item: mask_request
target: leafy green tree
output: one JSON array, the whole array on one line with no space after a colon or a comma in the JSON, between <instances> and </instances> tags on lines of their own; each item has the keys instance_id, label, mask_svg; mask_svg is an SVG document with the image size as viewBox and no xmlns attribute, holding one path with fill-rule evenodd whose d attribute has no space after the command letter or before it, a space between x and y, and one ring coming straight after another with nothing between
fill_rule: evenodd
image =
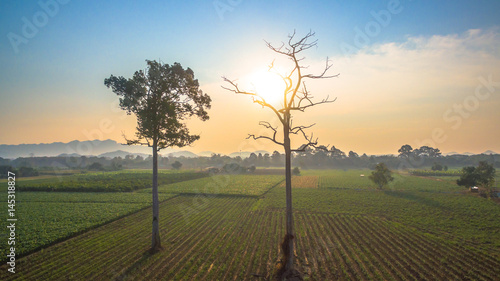
<instances>
[{"instance_id":1,"label":"leafy green tree","mask_svg":"<svg viewBox=\"0 0 500 281\"><path fill-rule=\"evenodd\" d=\"M15 170L12 166L8 165L1 165L0 168L0 178L8 178L8 173L11 172L15 174L17 174L17 170Z\"/></svg>"},{"instance_id":2,"label":"leafy green tree","mask_svg":"<svg viewBox=\"0 0 500 281\"><path fill-rule=\"evenodd\" d=\"M155 252L161 248L159 229L158 171L158 150L169 147L183 147L192 143L200 138L198 135L192 135L183 121L194 115L203 121L210 119L206 110L210 108L211 98L200 90L198 81L194 77L194 73L190 68L184 69L178 62L171 65L155 61L146 60L148 69L136 71L132 78L117 77L112 75L104 81L104 84L120 97L120 107L129 114L135 114L137 118L136 139L127 139L127 145L139 144L150 146L153 151L153 182L152 186L153 206L152 237L151 251Z\"/></svg>"},{"instance_id":3,"label":"leafy green tree","mask_svg":"<svg viewBox=\"0 0 500 281\"><path fill-rule=\"evenodd\" d=\"M344 152L334 146L333 145L330 149L330 154L332 158L341 159L347 158Z\"/></svg>"},{"instance_id":4,"label":"leafy green tree","mask_svg":"<svg viewBox=\"0 0 500 281\"><path fill-rule=\"evenodd\" d=\"M178 162L180 161L176 161L170 165L176 170L178 170L182 167L182 163Z\"/></svg>"},{"instance_id":5,"label":"leafy green tree","mask_svg":"<svg viewBox=\"0 0 500 281\"><path fill-rule=\"evenodd\" d=\"M358 153L357 153L353 151L349 151L348 156L348 157L352 159L353 158L359 158L359 157Z\"/></svg>"},{"instance_id":6,"label":"leafy green tree","mask_svg":"<svg viewBox=\"0 0 500 281\"><path fill-rule=\"evenodd\" d=\"M250 173L254 173L256 171L256 167L257 166L253 165L249 167L248 166L247 171Z\"/></svg>"},{"instance_id":7,"label":"leafy green tree","mask_svg":"<svg viewBox=\"0 0 500 281\"><path fill-rule=\"evenodd\" d=\"M39 172L35 169L31 167L20 167L18 171L19 175L19 177L29 177L38 176L39 174Z\"/></svg>"},{"instance_id":8,"label":"leafy green tree","mask_svg":"<svg viewBox=\"0 0 500 281\"><path fill-rule=\"evenodd\" d=\"M440 157L441 155L441 153L439 149L438 148L434 148L427 146L423 146L418 149L416 149L412 152L417 156L422 157L432 157L430 158Z\"/></svg>"},{"instance_id":9,"label":"leafy green tree","mask_svg":"<svg viewBox=\"0 0 500 281\"><path fill-rule=\"evenodd\" d=\"M478 167L469 166L462 169L461 177L456 181L459 186L469 187L476 186L480 186L488 190L489 194L491 195L494 193L493 186L495 182L495 173L496 173L495 169L492 165L485 161L480 161Z\"/></svg>"},{"instance_id":10,"label":"leafy green tree","mask_svg":"<svg viewBox=\"0 0 500 281\"><path fill-rule=\"evenodd\" d=\"M399 157L403 157L406 158L410 157L411 153L412 153L413 149L410 145L406 144L407 145L404 145L398 150L399 154L400 152Z\"/></svg>"},{"instance_id":11,"label":"leafy green tree","mask_svg":"<svg viewBox=\"0 0 500 281\"><path fill-rule=\"evenodd\" d=\"M492 165L485 161L480 161L478 166L476 169L476 171L479 176L479 181L478 183L485 188L490 190L493 186L495 182L495 173L496 173L495 169Z\"/></svg>"},{"instance_id":12,"label":"leafy green tree","mask_svg":"<svg viewBox=\"0 0 500 281\"><path fill-rule=\"evenodd\" d=\"M98 162L95 162L90 165L89 165L87 169L91 171L103 171L105 170L102 164Z\"/></svg>"},{"instance_id":13,"label":"leafy green tree","mask_svg":"<svg viewBox=\"0 0 500 281\"><path fill-rule=\"evenodd\" d=\"M271 158L272 164L278 166L276 165L280 165L281 158L281 154L277 151L274 151L272 154Z\"/></svg>"},{"instance_id":14,"label":"leafy green tree","mask_svg":"<svg viewBox=\"0 0 500 281\"><path fill-rule=\"evenodd\" d=\"M441 171L443 170L443 166L440 164L436 162L434 162L433 167L432 165L431 170L436 171Z\"/></svg>"},{"instance_id":15,"label":"leafy green tree","mask_svg":"<svg viewBox=\"0 0 500 281\"><path fill-rule=\"evenodd\" d=\"M467 188L472 187L478 185L479 179L479 175L476 171L476 168L472 166L462 167L462 172L460 177L457 181L457 185L467 187Z\"/></svg>"},{"instance_id":16,"label":"leafy green tree","mask_svg":"<svg viewBox=\"0 0 500 281\"><path fill-rule=\"evenodd\" d=\"M368 178L372 181L381 189L390 182L394 180L394 179L391 172L384 163L380 163L375 166L375 169Z\"/></svg>"}]
</instances>

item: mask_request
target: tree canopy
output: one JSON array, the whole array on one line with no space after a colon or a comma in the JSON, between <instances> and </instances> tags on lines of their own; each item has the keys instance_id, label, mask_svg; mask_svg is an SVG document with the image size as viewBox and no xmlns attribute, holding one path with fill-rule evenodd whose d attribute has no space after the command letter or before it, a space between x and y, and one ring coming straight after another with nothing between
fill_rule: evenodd
<instances>
[{"instance_id":1,"label":"tree canopy","mask_svg":"<svg viewBox=\"0 0 500 281\"><path fill-rule=\"evenodd\" d=\"M419 148L413 149L410 145L406 144L405 144L398 150L399 156L399 157L408 158L412 156L417 157L429 157L433 158L440 157L442 156L441 151L437 148L435 148L427 146L423 146Z\"/></svg>"},{"instance_id":2,"label":"tree canopy","mask_svg":"<svg viewBox=\"0 0 500 281\"><path fill-rule=\"evenodd\" d=\"M375 167L375 169L369 177L369 179L373 181L379 188L380 189L391 181L395 180L394 179L391 172L384 163L378 163Z\"/></svg>"},{"instance_id":3,"label":"tree canopy","mask_svg":"<svg viewBox=\"0 0 500 281\"><path fill-rule=\"evenodd\" d=\"M113 75L106 79L104 84L120 97L120 107L129 114L134 113L137 117L137 125L136 140L127 140L127 144L144 144L152 147L154 140L157 140L157 149L175 146L180 147L186 146L199 139L199 135L190 135L187 127L182 121L194 115L205 121L209 119L206 109L210 109L211 98L200 90L198 81L194 77L194 72L188 67L185 71L179 62L171 65L155 61L147 60L147 69L136 71L132 78L117 77Z\"/></svg>"},{"instance_id":4,"label":"tree canopy","mask_svg":"<svg viewBox=\"0 0 500 281\"><path fill-rule=\"evenodd\" d=\"M458 186L471 187L479 185L487 189L491 189L495 181L495 169L492 165L485 161L479 161L478 167L468 166L463 168L461 176L457 181Z\"/></svg>"}]
</instances>

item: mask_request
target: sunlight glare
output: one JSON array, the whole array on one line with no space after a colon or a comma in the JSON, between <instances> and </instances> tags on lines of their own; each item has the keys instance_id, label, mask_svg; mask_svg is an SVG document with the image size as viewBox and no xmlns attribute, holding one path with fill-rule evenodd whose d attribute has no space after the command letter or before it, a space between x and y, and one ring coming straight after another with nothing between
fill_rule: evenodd
<instances>
[{"instance_id":1,"label":"sunlight glare","mask_svg":"<svg viewBox=\"0 0 500 281\"><path fill-rule=\"evenodd\" d=\"M254 88L254 91L268 103L274 106L282 103L285 88L285 84L281 77L277 74L266 70L258 70L249 78Z\"/></svg>"}]
</instances>

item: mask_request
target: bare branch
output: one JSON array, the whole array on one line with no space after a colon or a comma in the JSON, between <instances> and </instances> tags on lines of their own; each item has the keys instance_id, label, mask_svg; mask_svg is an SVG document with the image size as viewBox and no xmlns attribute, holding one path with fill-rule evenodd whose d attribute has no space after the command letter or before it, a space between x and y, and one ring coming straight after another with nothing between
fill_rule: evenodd
<instances>
[{"instance_id":1,"label":"bare branch","mask_svg":"<svg viewBox=\"0 0 500 281\"><path fill-rule=\"evenodd\" d=\"M294 30L293 34L289 35L289 39L287 43L288 47L285 47L285 43L282 42L281 46L277 47L273 46L270 42L264 40L268 48L275 52L289 57L293 57L297 54L301 52L309 49L317 45L317 39L312 42L308 43L309 38L314 36L316 34L311 31L305 36L296 42L293 41L297 32Z\"/></svg>"},{"instance_id":2,"label":"bare branch","mask_svg":"<svg viewBox=\"0 0 500 281\"><path fill-rule=\"evenodd\" d=\"M326 75L326 74L328 71L333 65L332 63L331 65L327 56L325 67L322 73L318 75L308 74L307 75L303 75L302 78L320 79L329 78L334 78L339 76L341 74L330 75Z\"/></svg>"},{"instance_id":3,"label":"bare branch","mask_svg":"<svg viewBox=\"0 0 500 281\"><path fill-rule=\"evenodd\" d=\"M304 126L296 126L290 129L290 133L293 134L297 135L301 134L302 136L306 141L306 143L302 144L299 148L295 149L291 149L292 152L303 152L308 147L312 147L317 148L318 146L318 138L314 139L314 135L312 133L309 137L305 132L305 130L310 128L314 126L316 124L310 124L312 125ZM321 146L319 147L324 147L322 146Z\"/></svg>"},{"instance_id":4,"label":"bare branch","mask_svg":"<svg viewBox=\"0 0 500 281\"><path fill-rule=\"evenodd\" d=\"M306 108L307 108L321 104L327 103L331 103L335 102L337 98L330 100L329 97L318 102L313 102L308 98L310 97L304 97L299 100L299 102L298 106L294 107L291 107L290 110L294 110L304 112ZM307 100L308 104L304 105L300 105L303 100Z\"/></svg>"},{"instance_id":5,"label":"bare branch","mask_svg":"<svg viewBox=\"0 0 500 281\"><path fill-rule=\"evenodd\" d=\"M273 51L280 54L287 56L291 56L291 50L288 48L284 46L286 45L282 42L281 46L277 47L275 47L269 42L265 40L264 40L266 44L267 47Z\"/></svg>"},{"instance_id":6,"label":"bare branch","mask_svg":"<svg viewBox=\"0 0 500 281\"><path fill-rule=\"evenodd\" d=\"M264 107L270 108L276 115L279 118L280 122L284 124L284 120L277 109L273 106L271 104L267 103L265 99L257 94L258 93L249 92L240 90L237 83L225 77L222 77L224 81L230 84L234 88L229 88L222 86L221 87L226 90L239 94L249 95L253 97L253 102L258 104Z\"/></svg>"},{"instance_id":7,"label":"bare branch","mask_svg":"<svg viewBox=\"0 0 500 281\"><path fill-rule=\"evenodd\" d=\"M267 129L271 129L273 131L273 135L272 137L266 136L256 136L252 134L250 134L247 138L247 139L252 138L255 140L262 139L266 139L271 141L279 145L284 146L284 144L278 141L277 141L276 137L277 133L277 128L273 127L269 122L265 121L261 121L260 120L259 125L263 126Z\"/></svg>"},{"instance_id":8,"label":"bare branch","mask_svg":"<svg viewBox=\"0 0 500 281\"><path fill-rule=\"evenodd\" d=\"M310 43L307 43L307 42L311 36L312 38L315 34L314 32L310 31L303 38L298 41L294 43L292 43L293 38L294 40L295 34L295 30L294 33L290 36L289 37L289 44L292 48L295 54L299 53L303 51L311 48L315 46L317 46L317 39Z\"/></svg>"},{"instance_id":9,"label":"bare branch","mask_svg":"<svg viewBox=\"0 0 500 281\"><path fill-rule=\"evenodd\" d=\"M256 93L243 91L239 89L238 84L234 81L227 79L229 78L223 77L222 78L223 80L228 83L232 85L234 89L222 86L221 87L226 90L233 92L237 94L242 94L254 96L258 96Z\"/></svg>"},{"instance_id":10,"label":"bare branch","mask_svg":"<svg viewBox=\"0 0 500 281\"><path fill-rule=\"evenodd\" d=\"M296 30L288 36L288 41L281 42L281 45L274 45L267 41L265 41L267 47L276 53L288 57L293 63L293 69L287 73L279 73L275 69L275 59L268 66L268 70L280 76L286 87L283 93L283 108L277 110L264 99L255 92L250 92L242 91L238 86L236 82L223 77L224 81L232 86L223 88L237 94L244 94L252 96L253 102L265 107L271 108L279 118L282 124L287 126L288 130L287 134L301 135L305 139L305 143L297 149L291 150L295 152L303 151L308 147L317 147L318 142L312 135L308 136L305 131L315 125L303 126L292 126L291 121L291 111L304 111L308 108L317 105L325 103L332 103L337 100L328 97L318 102L314 101L307 88L304 79L318 79L339 77L339 74L331 75L326 75L332 66L331 62L327 56L324 68L319 74L304 74L301 72L309 67L301 65L305 57L299 57L300 53L317 46L317 40L310 40L316 34L310 30L303 38L296 39ZM263 136L249 135L248 138L256 139L266 139L280 145L285 145L276 139L277 133L277 128L273 127L267 122L260 122L260 124L273 132L272 136Z\"/></svg>"},{"instance_id":11,"label":"bare branch","mask_svg":"<svg viewBox=\"0 0 500 281\"><path fill-rule=\"evenodd\" d=\"M304 133L303 129L308 129L314 126L315 124L315 123L308 126L297 126L290 129L290 133L294 134L298 134L298 132L300 132Z\"/></svg>"},{"instance_id":12,"label":"bare branch","mask_svg":"<svg viewBox=\"0 0 500 281\"><path fill-rule=\"evenodd\" d=\"M312 147L316 148L318 141L317 139L313 141L312 140L308 140L308 142L300 146L299 148L295 149L291 149L291 152L301 152L305 151L307 147Z\"/></svg>"},{"instance_id":13,"label":"bare branch","mask_svg":"<svg viewBox=\"0 0 500 281\"><path fill-rule=\"evenodd\" d=\"M284 146L284 144L279 142L274 139L267 136L256 136L252 134L250 134L247 138L247 139L252 138L254 140L262 139L266 139L271 141L279 145Z\"/></svg>"}]
</instances>

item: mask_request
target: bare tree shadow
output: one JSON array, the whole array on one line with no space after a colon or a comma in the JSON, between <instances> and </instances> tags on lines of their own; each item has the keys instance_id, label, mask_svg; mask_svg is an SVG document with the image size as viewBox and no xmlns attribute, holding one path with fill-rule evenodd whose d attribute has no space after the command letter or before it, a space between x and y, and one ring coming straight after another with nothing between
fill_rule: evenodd
<instances>
[{"instance_id":1,"label":"bare tree shadow","mask_svg":"<svg viewBox=\"0 0 500 281\"><path fill-rule=\"evenodd\" d=\"M153 253L148 249L143 254L141 258L131 265L122 273L117 277L113 280L120 281L131 280L135 280L134 279L131 275L133 272L146 262L150 258L155 254Z\"/></svg>"}]
</instances>

